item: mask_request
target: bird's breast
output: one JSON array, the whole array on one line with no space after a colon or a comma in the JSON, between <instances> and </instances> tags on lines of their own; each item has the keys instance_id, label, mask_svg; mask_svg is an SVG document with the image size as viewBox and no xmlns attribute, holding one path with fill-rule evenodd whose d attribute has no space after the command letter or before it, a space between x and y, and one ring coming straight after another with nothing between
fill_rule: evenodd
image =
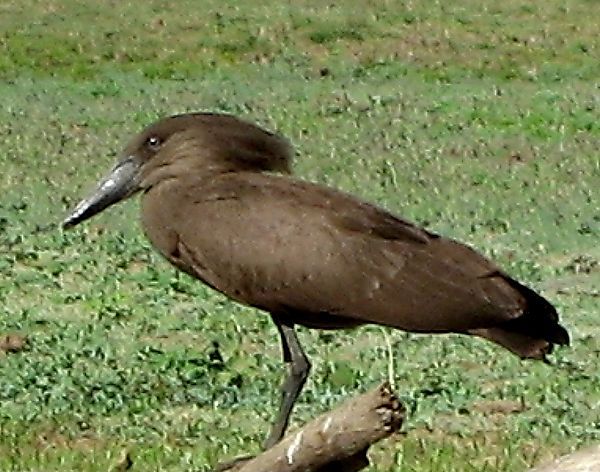
<instances>
[{"instance_id":1,"label":"bird's breast","mask_svg":"<svg viewBox=\"0 0 600 472\"><path fill-rule=\"evenodd\" d=\"M145 193L142 198L142 224L146 235L156 249L175 266L234 299L252 304L261 292L279 287L283 288L289 285L289 280L281 275L285 262L277 253L285 244L287 231L272 218L262 218L242 201L204 200L199 192L183 188L174 181L164 183Z\"/></svg>"}]
</instances>

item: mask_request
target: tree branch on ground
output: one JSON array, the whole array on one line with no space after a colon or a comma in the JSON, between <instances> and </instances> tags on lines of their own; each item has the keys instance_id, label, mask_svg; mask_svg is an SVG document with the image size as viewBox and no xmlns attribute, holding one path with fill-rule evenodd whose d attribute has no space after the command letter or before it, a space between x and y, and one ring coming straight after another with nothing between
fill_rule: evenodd
<instances>
[{"instance_id":1,"label":"tree branch on ground","mask_svg":"<svg viewBox=\"0 0 600 472\"><path fill-rule=\"evenodd\" d=\"M333 411L324 414L308 423L300 430L287 435L281 442L254 458L237 460L218 467L214 472L331 472L335 471L356 472L370 465L366 454L370 446L398 431L404 419L404 409L387 382L362 395L352 398Z\"/></svg>"}]
</instances>

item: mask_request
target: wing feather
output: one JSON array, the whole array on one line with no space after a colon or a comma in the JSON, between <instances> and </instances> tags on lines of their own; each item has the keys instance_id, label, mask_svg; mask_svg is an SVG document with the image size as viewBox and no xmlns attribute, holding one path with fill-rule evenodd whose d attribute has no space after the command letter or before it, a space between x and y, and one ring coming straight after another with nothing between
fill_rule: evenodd
<instances>
[{"instance_id":1,"label":"wing feather","mask_svg":"<svg viewBox=\"0 0 600 472\"><path fill-rule=\"evenodd\" d=\"M180 252L177 264L231 298L290 318L292 322L325 328L367 323L374 323L420 332L466 331L471 329L491 327L519 316L523 310L523 297L508 283L499 268L473 250L455 241L440 237L395 216L382 209L335 190L283 177L255 174L235 174L222 179L196 196L183 211L188 215L175 230L185 250Z\"/></svg>"}]
</instances>

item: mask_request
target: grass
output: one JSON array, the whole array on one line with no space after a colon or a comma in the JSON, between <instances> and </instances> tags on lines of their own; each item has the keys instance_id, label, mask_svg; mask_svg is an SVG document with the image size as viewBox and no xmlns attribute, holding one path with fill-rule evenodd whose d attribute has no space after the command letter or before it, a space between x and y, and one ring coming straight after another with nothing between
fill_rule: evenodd
<instances>
[{"instance_id":1,"label":"grass","mask_svg":"<svg viewBox=\"0 0 600 472\"><path fill-rule=\"evenodd\" d=\"M135 470L205 470L220 459L257 450L275 410L282 369L276 333L266 316L232 303L169 267L151 248L137 225L137 203L119 205L73 232L62 233L55 225L114 159L127 137L158 117L189 110L219 110L242 115L290 137L298 149L296 174L353 192L442 233L468 242L499 261L510 273L538 289L556 304L573 337L573 347L555 352L553 366L519 360L487 342L455 336L427 337L388 331L395 356L395 379L409 415L402 435L374 447L372 471L520 471L544 459L600 440L599 314L600 154L597 18L600 12L597 2L548 0L543 6L512 0L492 5L474 1L428 2L343 1L326 7L322 2L177 2L35 2L31 0L0 4L0 165L0 303L0 332L27 335L27 350L0 356L0 469L106 471L128 449ZM371 327L340 333L302 331L301 336L315 369L294 415L294 426L385 379L388 360L382 329Z\"/></svg>"}]
</instances>

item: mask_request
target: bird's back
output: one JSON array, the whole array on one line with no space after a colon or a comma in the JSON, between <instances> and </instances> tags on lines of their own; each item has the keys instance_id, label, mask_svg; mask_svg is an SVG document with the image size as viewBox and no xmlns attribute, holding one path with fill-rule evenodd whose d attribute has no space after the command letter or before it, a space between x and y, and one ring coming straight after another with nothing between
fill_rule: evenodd
<instances>
[{"instance_id":1,"label":"bird's back","mask_svg":"<svg viewBox=\"0 0 600 472\"><path fill-rule=\"evenodd\" d=\"M149 237L174 264L235 300L287 317L292 322L319 328L338 328L373 323L419 332L472 332L488 337L490 333L482 331L513 322L526 312L529 296L491 262L471 249L455 241L437 236L342 192L286 177L254 173L237 173L214 178L208 186L198 187L190 178L187 185L180 180L170 189L167 185L144 197L145 221L160 211L179 216L170 220L173 234L169 248L161 247L149 224L145 225Z\"/></svg>"}]
</instances>

